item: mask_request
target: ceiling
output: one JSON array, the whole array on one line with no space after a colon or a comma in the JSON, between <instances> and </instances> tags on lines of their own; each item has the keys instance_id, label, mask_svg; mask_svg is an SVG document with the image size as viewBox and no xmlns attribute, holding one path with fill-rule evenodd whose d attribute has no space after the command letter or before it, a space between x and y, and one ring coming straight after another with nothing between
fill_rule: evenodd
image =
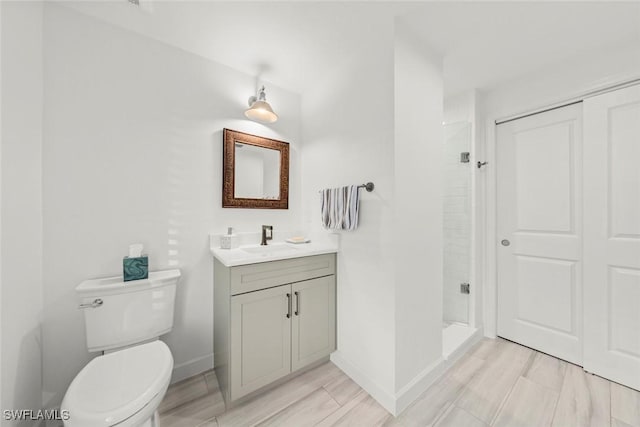
<instances>
[{"instance_id":1,"label":"ceiling","mask_svg":"<svg viewBox=\"0 0 640 427\"><path fill-rule=\"evenodd\" d=\"M81 12L184 49L286 88L301 93L323 75L330 65L345 60L367 45L367 36L393 17L399 17L423 43L444 56L445 92L451 94L474 88L486 91L503 82L573 57L582 56L625 45L640 45L640 2L517 2L513 1L491 2L384 2L272 1L249 2L141 1L143 8L137 8L122 0L105 2L59 2Z\"/></svg>"}]
</instances>

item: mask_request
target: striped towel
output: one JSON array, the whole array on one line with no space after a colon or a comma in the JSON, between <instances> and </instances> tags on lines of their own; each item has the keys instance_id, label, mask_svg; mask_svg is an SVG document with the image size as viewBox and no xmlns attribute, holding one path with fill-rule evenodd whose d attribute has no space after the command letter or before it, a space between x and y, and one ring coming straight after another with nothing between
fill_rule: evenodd
<instances>
[{"instance_id":1,"label":"striped towel","mask_svg":"<svg viewBox=\"0 0 640 427\"><path fill-rule=\"evenodd\" d=\"M322 203L321 208L322 224L325 229L342 230L355 230L358 226L359 204L359 190L357 185L322 190L321 195Z\"/></svg>"}]
</instances>

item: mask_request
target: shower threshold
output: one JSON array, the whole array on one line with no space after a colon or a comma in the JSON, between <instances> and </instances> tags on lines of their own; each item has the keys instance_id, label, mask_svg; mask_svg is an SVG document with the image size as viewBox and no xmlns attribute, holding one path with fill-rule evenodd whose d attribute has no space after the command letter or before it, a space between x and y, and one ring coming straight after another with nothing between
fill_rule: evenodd
<instances>
[{"instance_id":1,"label":"shower threshold","mask_svg":"<svg viewBox=\"0 0 640 427\"><path fill-rule=\"evenodd\" d=\"M474 343L472 339L477 330L478 329L459 323L452 323L444 327L442 332L443 336L442 342L443 354L443 358L448 361L451 357L455 358L459 354L461 355L466 349L465 344L470 345Z\"/></svg>"}]
</instances>

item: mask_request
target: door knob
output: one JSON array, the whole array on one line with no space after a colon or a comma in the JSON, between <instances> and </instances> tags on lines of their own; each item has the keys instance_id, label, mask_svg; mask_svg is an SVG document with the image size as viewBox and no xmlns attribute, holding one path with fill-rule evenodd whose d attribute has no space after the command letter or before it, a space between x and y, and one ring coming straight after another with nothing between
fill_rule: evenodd
<instances>
[{"instance_id":1,"label":"door knob","mask_svg":"<svg viewBox=\"0 0 640 427\"><path fill-rule=\"evenodd\" d=\"M502 246L506 246L505 247L510 245L510 241L506 239L503 239L501 242Z\"/></svg>"}]
</instances>

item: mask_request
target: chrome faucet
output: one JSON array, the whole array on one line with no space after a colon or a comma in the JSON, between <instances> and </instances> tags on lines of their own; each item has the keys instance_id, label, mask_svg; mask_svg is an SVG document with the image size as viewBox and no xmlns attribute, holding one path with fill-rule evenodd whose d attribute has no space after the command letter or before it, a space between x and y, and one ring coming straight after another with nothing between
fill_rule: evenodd
<instances>
[{"instance_id":1,"label":"chrome faucet","mask_svg":"<svg viewBox=\"0 0 640 427\"><path fill-rule=\"evenodd\" d=\"M272 240L273 236L272 234L273 226L267 225L262 225L262 236L261 245L267 245L267 240Z\"/></svg>"}]
</instances>

